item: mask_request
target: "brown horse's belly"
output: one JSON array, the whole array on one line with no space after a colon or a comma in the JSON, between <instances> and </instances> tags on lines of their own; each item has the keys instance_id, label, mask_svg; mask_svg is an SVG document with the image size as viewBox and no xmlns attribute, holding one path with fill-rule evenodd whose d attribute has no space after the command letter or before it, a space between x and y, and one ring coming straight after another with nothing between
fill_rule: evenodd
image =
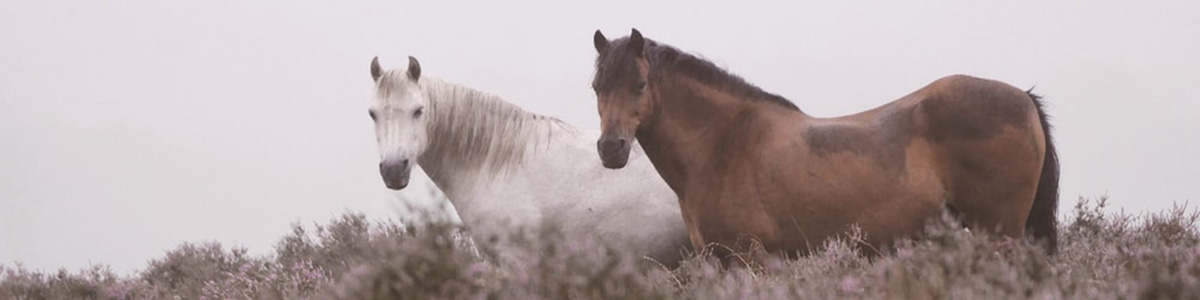
<instances>
[{"instance_id":1,"label":"brown horse's belly","mask_svg":"<svg viewBox=\"0 0 1200 300\"><path fill-rule=\"evenodd\" d=\"M716 254L726 253L732 251L740 253L748 251L753 247L760 246L766 246L768 250L773 250L779 242L779 230L770 220L766 211L760 203L751 199L714 196L716 192L701 193L702 197L689 197L681 201L684 207L685 217L689 222L693 245L697 249L703 249L708 248Z\"/></svg>"},{"instance_id":2,"label":"brown horse's belly","mask_svg":"<svg viewBox=\"0 0 1200 300\"><path fill-rule=\"evenodd\" d=\"M941 201L933 195L924 193L910 193L878 198L858 198L853 201L839 199L856 205L835 206L816 211L810 211L800 214L775 213L774 218L780 233L776 244L779 250L789 252L799 251L803 253L818 249L830 238L850 238L856 229L860 230L861 236L856 237L867 244L857 244L871 249L861 249L868 253L886 250L894 241L919 234L930 219L937 217L942 208Z\"/></svg>"},{"instance_id":3,"label":"brown horse's belly","mask_svg":"<svg viewBox=\"0 0 1200 300\"><path fill-rule=\"evenodd\" d=\"M920 233L927 221L939 215L943 203L938 193L925 193L898 192L886 196L872 197L861 195L843 195L829 194L822 197L783 199L760 201L745 198L723 199L685 199L685 203L707 203L702 210L691 209L692 240L696 249L710 248L716 254L729 252L744 253L757 248L773 253L790 255L797 254L803 255L820 248L831 238L847 238L857 226L863 234L865 253L883 251L897 239Z\"/></svg>"},{"instance_id":4,"label":"brown horse's belly","mask_svg":"<svg viewBox=\"0 0 1200 300\"><path fill-rule=\"evenodd\" d=\"M895 240L920 234L928 221L939 216L945 204L946 194L932 158L930 145L923 142L914 142L906 146L904 165L898 173L881 172L873 160L842 154L833 155L823 164L797 164L797 173L806 175L805 181L793 181L789 188L766 191L767 186L759 186L755 191L741 190L742 195L757 194L759 197L742 197L723 209L729 211L720 216L709 216L706 220L723 219L711 225L716 228L700 231L711 242L719 242L713 238L719 236L721 241L739 243L748 236L756 237L765 250L778 253L804 254L822 247L829 238L847 238L858 227L866 244L859 244L866 253L885 251ZM728 232L730 228L737 228L741 232Z\"/></svg>"}]
</instances>

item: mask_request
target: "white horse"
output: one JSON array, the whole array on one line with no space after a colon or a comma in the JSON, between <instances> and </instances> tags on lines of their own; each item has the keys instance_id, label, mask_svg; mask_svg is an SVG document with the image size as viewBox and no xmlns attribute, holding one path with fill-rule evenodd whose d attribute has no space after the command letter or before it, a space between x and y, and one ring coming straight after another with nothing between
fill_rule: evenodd
<instances>
[{"instance_id":1,"label":"white horse","mask_svg":"<svg viewBox=\"0 0 1200 300\"><path fill-rule=\"evenodd\" d=\"M369 111L374 123L381 155L380 172L388 188L398 190L406 187L414 163L419 164L455 207L468 231L477 239L506 235L521 229L553 221L567 237L593 236L623 250L669 265L675 265L691 245L675 196L637 147L625 169L615 170L603 168L594 150L599 131L584 133L557 119L528 112L498 97L463 86L422 75L418 61L410 56L407 70L382 71L376 58L371 61L371 73L375 81L376 93Z\"/></svg>"}]
</instances>

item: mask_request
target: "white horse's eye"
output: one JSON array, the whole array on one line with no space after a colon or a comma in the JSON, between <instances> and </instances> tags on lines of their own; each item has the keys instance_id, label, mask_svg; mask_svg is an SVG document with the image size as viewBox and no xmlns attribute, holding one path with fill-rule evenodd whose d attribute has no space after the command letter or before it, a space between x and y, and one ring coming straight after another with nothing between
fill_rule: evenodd
<instances>
[{"instance_id":1,"label":"white horse's eye","mask_svg":"<svg viewBox=\"0 0 1200 300\"><path fill-rule=\"evenodd\" d=\"M423 114L423 108L417 108L413 113L414 118L418 118L422 116Z\"/></svg>"},{"instance_id":2,"label":"white horse's eye","mask_svg":"<svg viewBox=\"0 0 1200 300\"><path fill-rule=\"evenodd\" d=\"M372 120L373 121L377 121L377 117L376 113L372 110L369 110L369 115Z\"/></svg>"}]
</instances>

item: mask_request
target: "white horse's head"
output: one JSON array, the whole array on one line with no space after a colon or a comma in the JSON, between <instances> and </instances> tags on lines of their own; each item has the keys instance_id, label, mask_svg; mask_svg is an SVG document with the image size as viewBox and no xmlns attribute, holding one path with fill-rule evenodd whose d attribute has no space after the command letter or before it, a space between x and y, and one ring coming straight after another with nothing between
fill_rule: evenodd
<instances>
[{"instance_id":1,"label":"white horse's head","mask_svg":"<svg viewBox=\"0 0 1200 300\"><path fill-rule=\"evenodd\" d=\"M376 135L381 158L379 165L381 175L388 189L399 190L405 188L408 184L412 167L423 152L428 142L426 119L423 115L427 102L422 87L418 83L421 71L418 61L410 55L407 69L403 71L395 70L384 72L379 65L377 57L372 60L370 70L375 83L376 92L368 114L374 121Z\"/></svg>"}]
</instances>

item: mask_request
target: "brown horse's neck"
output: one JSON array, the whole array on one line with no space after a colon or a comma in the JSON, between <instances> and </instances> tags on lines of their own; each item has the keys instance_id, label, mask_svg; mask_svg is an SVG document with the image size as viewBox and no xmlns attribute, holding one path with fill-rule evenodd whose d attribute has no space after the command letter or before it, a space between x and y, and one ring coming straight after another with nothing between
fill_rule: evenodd
<instances>
[{"instance_id":1,"label":"brown horse's neck","mask_svg":"<svg viewBox=\"0 0 1200 300\"><path fill-rule=\"evenodd\" d=\"M754 137L776 125L766 121L768 115L783 114L795 114L801 122L808 117L798 111L781 109L778 104L734 94L685 76L667 76L656 82L652 90L653 112L644 118L637 134L637 139L660 174L672 189L681 195L688 184L707 184L697 177L723 167L726 161L740 155L731 145L747 146L757 142Z\"/></svg>"}]
</instances>

